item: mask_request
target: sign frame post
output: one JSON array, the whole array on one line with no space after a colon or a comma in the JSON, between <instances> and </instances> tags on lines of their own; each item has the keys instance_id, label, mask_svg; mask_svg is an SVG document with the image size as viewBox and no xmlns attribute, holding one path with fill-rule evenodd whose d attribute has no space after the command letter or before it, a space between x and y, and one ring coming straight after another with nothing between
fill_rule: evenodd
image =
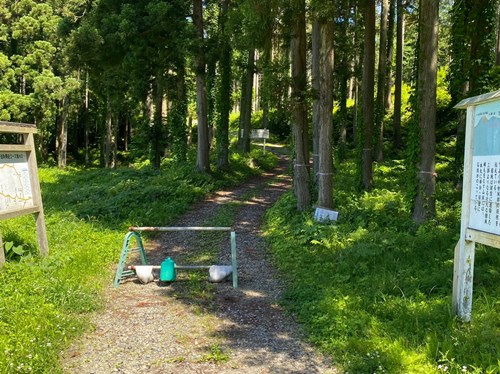
<instances>
[{"instance_id":1,"label":"sign frame post","mask_svg":"<svg viewBox=\"0 0 500 374\"><path fill-rule=\"evenodd\" d=\"M500 149L493 147L488 150L483 150L483 138L487 137L479 131L485 128L490 118L500 119L500 91L496 91L463 100L454 107L458 109L467 109L465 142L460 238L455 248L452 302L453 312L466 322L471 320L473 290L473 283L475 248L476 242L500 249L500 226L499 222L500 206L500 182L494 181L491 175L500 173L493 173L493 164L497 171L500 164ZM500 136L500 127L496 123L487 130ZM485 173L485 166L480 165L488 165L486 169L490 174ZM481 169L486 176L480 174ZM492 215L493 207L496 214ZM480 129L475 134L477 126Z\"/></svg>"},{"instance_id":2,"label":"sign frame post","mask_svg":"<svg viewBox=\"0 0 500 374\"><path fill-rule=\"evenodd\" d=\"M8 219L28 214L33 214L35 218L39 250L42 256L47 256L49 252L46 227L37 166L34 138L34 134L37 133L36 125L30 124L6 122L0 121L0 133L20 134L22 138L22 144L0 144L0 152L25 154L27 161L28 171L33 205L27 207L8 209L0 212L0 220ZM0 268L5 262L5 255L3 250L1 232L0 234Z\"/></svg>"}]
</instances>

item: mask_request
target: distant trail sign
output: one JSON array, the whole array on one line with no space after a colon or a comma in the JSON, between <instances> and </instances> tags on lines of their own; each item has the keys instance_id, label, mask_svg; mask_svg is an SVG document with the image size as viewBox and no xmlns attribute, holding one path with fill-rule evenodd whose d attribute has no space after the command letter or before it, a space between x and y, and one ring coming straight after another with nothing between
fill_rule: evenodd
<instances>
[{"instance_id":1,"label":"distant trail sign","mask_svg":"<svg viewBox=\"0 0 500 374\"><path fill-rule=\"evenodd\" d=\"M470 321L472 305L472 292L475 246L476 242L490 246L500 248L500 90L466 99L457 104L455 108L467 110L465 149L463 179L463 185L460 239L455 248L453 295L453 309L464 321Z\"/></svg>"},{"instance_id":2,"label":"distant trail sign","mask_svg":"<svg viewBox=\"0 0 500 374\"><path fill-rule=\"evenodd\" d=\"M0 144L0 220L12 218L26 214L33 214L35 215L40 253L43 255L48 255L48 246L44 216L38 176L33 134L37 131L34 125L4 122L0 122L0 133L18 134L21 140L20 144ZM5 256L3 250L1 232L0 234L0 267L5 261Z\"/></svg>"},{"instance_id":3,"label":"distant trail sign","mask_svg":"<svg viewBox=\"0 0 500 374\"><path fill-rule=\"evenodd\" d=\"M251 130L251 138L254 139L263 139L263 149L265 153L266 147L266 139L269 139L269 130L267 129L253 129L255 130Z\"/></svg>"}]
</instances>

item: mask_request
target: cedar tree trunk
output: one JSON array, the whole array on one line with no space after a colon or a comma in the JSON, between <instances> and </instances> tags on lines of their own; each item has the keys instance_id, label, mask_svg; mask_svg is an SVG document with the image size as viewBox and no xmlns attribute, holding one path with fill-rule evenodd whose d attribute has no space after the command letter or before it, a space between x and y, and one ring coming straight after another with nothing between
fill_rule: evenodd
<instances>
[{"instance_id":1,"label":"cedar tree trunk","mask_svg":"<svg viewBox=\"0 0 500 374\"><path fill-rule=\"evenodd\" d=\"M333 208L332 183L332 173L333 169L332 152L332 141L333 125L332 120L333 98L333 72L334 58L333 35L333 24L332 20L327 19L321 21L320 28L321 41L320 54L320 118L319 141L319 170L317 179L318 181L318 205L325 208Z\"/></svg>"},{"instance_id":2,"label":"cedar tree trunk","mask_svg":"<svg viewBox=\"0 0 500 374\"><path fill-rule=\"evenodd\" d=\"M307 103L306 95L307 91L306 34L306 21L305 0L295 0L298 7L295 21L294 19L291 45L292 67L291 92L292 117L295 145L294 184L294 190L297 200L297 209L302 212L310 206L311 198L309 191L309 169L308 138Z\"/></svg>"},{"instance_id":3,"label":"cedar tree trunk","mask_svg":"<svg viewBox=\"0 0 500 374\"><path fill-rule=\"evenodd\" d=\"M205 64L205 57L203 49L204 36L203 23L203 13L202 0L193 0L193 23L195 27L199 45L196 53L195 60L196 88L197 115L198 119L198 133L197 158L196 167L198 171L207 173L210 172L209 155L209 137L207 111L207 97L205 77L206 73Z\"/></svg>"},{"instance_id":4,"label":"cedar tree trunk","mask_svg":"<svg viewBox=\"0 0 500 374\"><path fill-rule=\"evenodd\" d=\"M365 5L364 14L365 31L364 42L362 94L363 94L363 101L362 105L363 111L364 143L362 157L362 181L364 188L368 190L373 187L373 161L372 156L374 116L374 81L375 59L375 1L367 1Z\"/></svg>"},{"instance_id":5,"label":"cedar tree trunk","mask_svg":"<svg viewBox=\"0 0 500 374\"><path fill-rule=\"evenodd\" d=\"M436 111L438 32L438 23L439 3L434 0L420 0L420 32L417 91L418 108L419 112L420 144L420 156L417 192L412 217L415 222L421 223L435 216L435 185L436 181L435 166L435 133Z\"/></svg>"}]
</instances>

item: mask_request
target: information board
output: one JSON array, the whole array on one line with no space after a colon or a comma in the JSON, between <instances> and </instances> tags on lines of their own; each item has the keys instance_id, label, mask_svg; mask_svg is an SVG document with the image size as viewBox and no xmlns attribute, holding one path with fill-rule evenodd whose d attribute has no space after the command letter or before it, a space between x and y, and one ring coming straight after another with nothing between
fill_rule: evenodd
<instances>
[{"instance_id":1,"label":"information board","mask_svg":"<svg viewBox=\"0 0 500 374\"><path fill-rule=\"evenodd\" d=\"M463 100L454 108L467 110L464 159L462 203L460 238L455 248L453 288L453 309L458 316L467 322L471 319L475 248L475 243L479 243L494 247L500 248L500 91L496 91Z\"/></svg>"},{"instance_id":2,"label":"information board","mask_svg":"<svg viewBox=\"0 0 500 374\"><path fill-rule=\"evenodd\" d=\"M22 209L34 206L28 162L27 156L26 152L0 152L0 212Z\"/></svg>"},{"instance_id":3,"label":"information board","mask_svg":"<svg viewBox=\"0 0 500 374\"><path fill-rule=\"evenodd\" d=\"M267 129L253 129L255 130L251 130L251 138L254 139L263 139L263 149L265 153L266 147L266 139L269 139L269 130Z\"/></svg>"},{"instance_id":4,"label":"information board","mask_svg":"<svg viewBox=\"0 0 500 374\"><path fill-rule=\"evenodd\" d=\"M9 134L18 134L12 137L8 136L2 139L13 139L15 144L0 142L0 220L9 219L28 214L34 214L39 247L41 255L48 255L48 245L44 214L39 182L34 142L34 135L37 131L35 125L0 121L0 133ZM0 232L0 267L6 261L2 243L2 236ZM20 140L17 144L15 139Z\"/></svg>"},{"instance_id":5,"label":"information board","mask_svg":"<svg viewBox=\"0 0 500 374\"><path fill-rule=\"evenodd\" d=\"M254 139L269 139L269 130L267 129L253 129L255 130L251 130L251 137Z\"/></svg>"},{"instance_id":6,"label":"information board","mask_svg":"<svg viewBox=\"0 0 500 374\"><path fill-rule=\"evenodd\" d=\"M475 229L493 234L500 235L500 105L496 102L477 105L474 116L474 133L472 159L471 188L471 205L469 223L469 227Z\"/></svg>"}]
</instances>

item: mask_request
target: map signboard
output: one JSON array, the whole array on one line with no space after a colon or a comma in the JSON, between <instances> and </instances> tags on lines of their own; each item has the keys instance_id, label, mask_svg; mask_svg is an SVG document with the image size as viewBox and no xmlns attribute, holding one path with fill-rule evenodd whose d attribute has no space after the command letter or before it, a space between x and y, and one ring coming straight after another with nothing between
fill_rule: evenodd
<instances>
[{"instance_id":1,"label":"map signboard","mask_svg":"<svg viewBox=\"0 0 500 374\"><path fill-rule=\"evenodd\" d=\"M40 253L48 256L48 243L39 181L34 143L34 135L37 131L35 125L0 121L0 134L16 134L18 136L2 138L0 144L0 221L28 214L34 214ZM0 267L6 261L2 243L2 236L0 231ZM4 143L11 138L15 143Z\"/></svg>"},{"instance_id":2,"label":"map signboard","mask_svg":"<svg viewBox=\"0 0 500 374\"><path fill-rule=\"evenodd\" d=\"M28 162L26 152L0 152L0 212L22 209L34 206Z\"/></svg>"},{"instance_id":3,"label":"map signboard","mask_svg":"<svg viewBox=\"0 0 500 374\"><path fill-rule=\"evenodd\" d=\"M471 180L471 202L469 223L469 227L475 229L493 234L500 235L500 107L498 102L481 104L477 106L474 115L474 121Z\"/></svg>"}]
</instances>

